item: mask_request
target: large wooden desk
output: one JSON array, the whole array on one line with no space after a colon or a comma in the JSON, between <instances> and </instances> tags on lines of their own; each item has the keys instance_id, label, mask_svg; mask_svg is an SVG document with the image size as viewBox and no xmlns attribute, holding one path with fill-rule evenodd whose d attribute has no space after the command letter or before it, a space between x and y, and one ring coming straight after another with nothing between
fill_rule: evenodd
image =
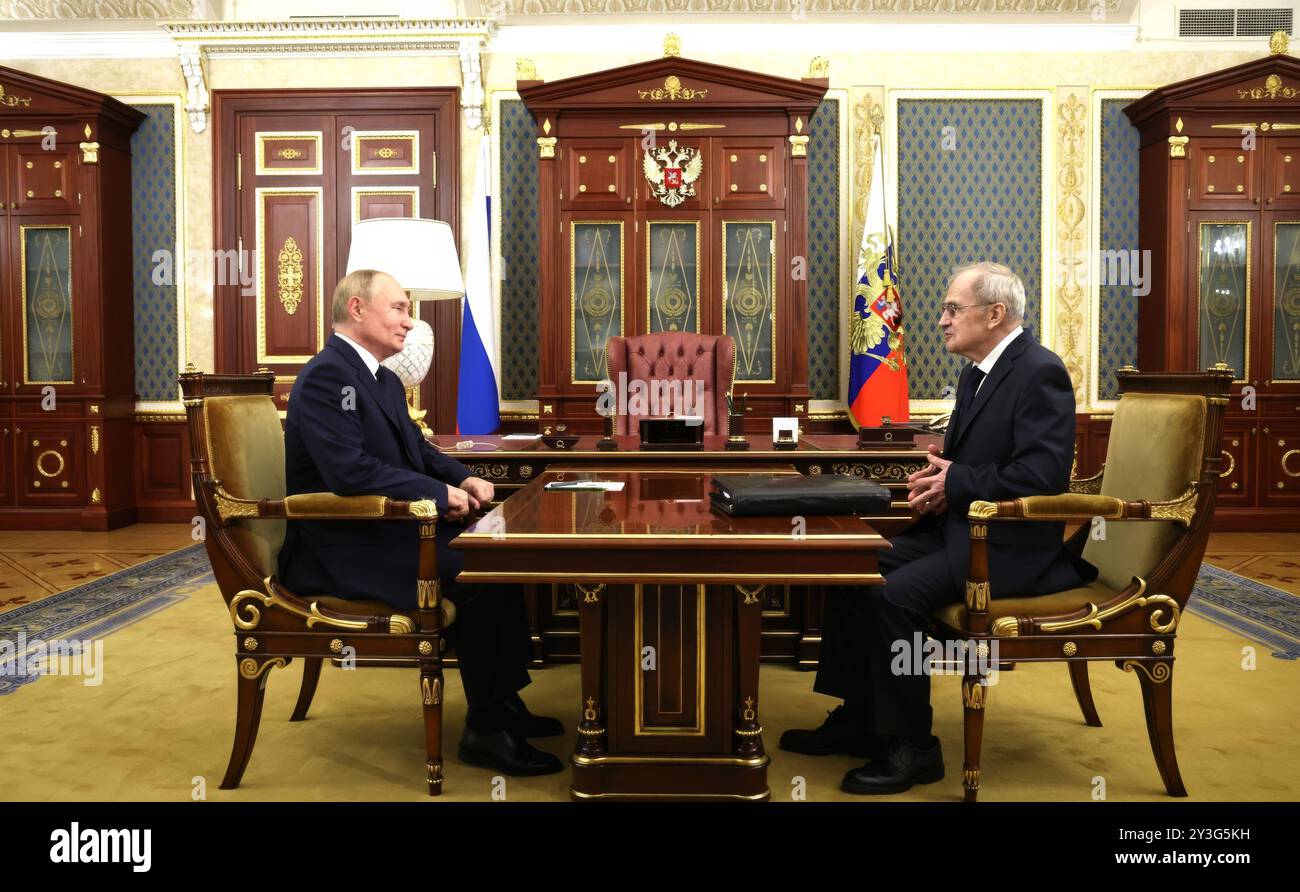
<instances>
[{"instance_id":1,"label":"large wooden desk","mask_svg":"<svg viewBox=\"0 0 1300 892\"><path fill-rule=\"evenodd\" d=\"M889 545L866 521L852 517L807 517L802 537L793 533L791 518L732 518L710 510L707 493L710 468L699 466L689 469L598 472L547 470L456 539L465 556L461 581L571 584L579 597L582 691L571 795L576 799L618 798L765 799L769 796L759 714L760 589L769 585L879 584L877 553ZM624 482L622 492L546 492L542 484L553 479L596 479ZM793 466L755 463L750 469L795 474Z\"/></svg>"},{"instance_id":2,"label":"large wooden desk","mask_svg":"<svg viewBox=\"0 0 1300 892\"><path fill-rule=\"evenodd\" d=\"M853 435L805 435L795 451L774 451L761 435L750 435L750 451L724 451L725 437L705 437L705 451L656 452L640 450L637 436L618 437L618 451L598 451L596 436L582 436L573 450L550 450L539 441L520 441L491 436L461 437L440 434L431 441L469 466L475 474L494 483L501 499L520 490L548 469L629 470L650 468L695 470L708 467L739 471L777 463L805 474L842 474L873 479L890 488L894 495L890 513L867 519L885 537L899 532L911 518L906 505L905 486L906 476L924 465L927 445L943 443L941 436L925 437L914 448L876 448L858 451ZM760 590L763 660L792 663L804 669L816 668L821 636L821 598L817 587L773 583ZM579 595L571 584L535 584L527 587L531 623L540 658L548 662L575 661L579 658ZM473 442L472 446L456 448L457 443Z\"/></svg>"}]
</instances>

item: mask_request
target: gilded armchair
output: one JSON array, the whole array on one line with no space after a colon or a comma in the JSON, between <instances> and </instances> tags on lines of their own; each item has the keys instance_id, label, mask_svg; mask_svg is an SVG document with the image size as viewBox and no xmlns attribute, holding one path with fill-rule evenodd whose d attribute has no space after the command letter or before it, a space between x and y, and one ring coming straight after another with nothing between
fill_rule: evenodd
<instances>
[{"instance_id":1,"label":"gilded armchair","mask_svg":"<svg viewBox=\"0 0 1300 892\"><path fill-rule=\"evenodd\" d=\"M1142 373L1126 368L1117 373L1122 395L1113 418L1105 465L1093 478L1071 481L1069 493L996 502L973 502L969 510L971 546L964 603L952 604L935 613L940 636L974 643L978 657L963 667L964 751L963 785L967 802L978 798L983 719L988 702L987 669L1019 663L1065 662L1086 724L1101 726L1089 686L1088 663L1106 660L1137 676L1142 691L1150 743L1164 785L1170 796L1186 796L1174 749L1171 694L1176 633L1200 567L1209 532L1219 472L1221 425L1233 373L1220 368L1201 373ZM1054 521L1083 524L1069 543L1100 571L1097 580L1087 586L1037 597L991 598L987 554L988 524L1025 520Z\"/></svg>"},{"instance_id":2,"label":"gilded armchair","mask_svg":"<svg viewBox=\"0 0 1300 892\"><path fill-rule=\"evenodd\" d=\"M426 747L426 778L429 795L439 795L442 783L442 630L451 615L449 602L442 602L437 574L435 541L436 507L432 501L399 501L380 496L338 496L327 492L286 496L283 431L272 397L273 374L223 375L184 373L180 378L191 442L193 490L204 526L204 540L218 586L229 611L235 637L238 698L234 744L221 789L238 787L255 744L267 681L272 669L287 666L296 656L305 660L302 683L291 721L303 721L313 699L324 659L354 658L357 664L408 665L418 668ZM408 520L420 525L418 608L409 616L381 602L322 597L304 601L275 581L277 557L289 518L321 520Z\"/></svg>"}]
</instances>

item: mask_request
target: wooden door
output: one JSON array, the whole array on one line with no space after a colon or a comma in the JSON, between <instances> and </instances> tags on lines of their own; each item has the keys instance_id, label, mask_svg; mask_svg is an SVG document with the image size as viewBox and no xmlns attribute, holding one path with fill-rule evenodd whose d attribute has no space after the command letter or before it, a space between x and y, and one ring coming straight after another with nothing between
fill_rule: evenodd
<instances>
[{"instance_id":1,"label":"wooden door","mask_svg":"<svg viewBox=\"0 0 1300 892\"><path fill-rule=\"evenodd\" d=\"M1219 487L1216 496L1216 503L1225 507L1248 507L1255 504L1256 471L1258 465L1255 460L1256 422L1250 419L1225 421L1221 446L1221 463Z\"/></svg>"},{"instance_id":2,"label":"wooden door","mask_svg":"<svg viewBox=\"0 0 1300 892\"><path fill-rule=\"evenodd\" d=\"M219 257L215 272L218 286L237 289L241 298L242 372L267 367L277 374L275 396L282 410L297 370L322 348L330 330L329 300L340 273L333 212L338 155L333 115L248 115L241 118L237 160L239 184L238 264Z\"/></svg>"},{"instance_id":3,"label":"wooden door","mask_svg":"<svg viewBox=\"0 0 1300 892\"><path fill-rule=\"evenodd\" d=\"M1256 348L1259 358L1259 377L1263 393L1272 398L1268 402L1281 398L1293 405L1300 396L1300 210L1263 213L1260 234L1262 257L1259 275ZM1286 415L1300 421L1300 413L1292 409Z\"/></svg>"},{"instance_id":4,"label":"wooden door","mask_svg":"<svg viewBox=\"0 0 1300 892\"><path fill-rule=\"evenodd\" d=\"M322 348L331 331L331 297L346 268L353 224L360 220L383 216L421 217L445 220L456 230L459 181L455 89L342 92L306 91L278 94L267 91L218 92L214 105L216 146L219 153L217 219L218 268L217 289L217 370L248 373L264 366L276 373L276 404L284 410L297 370ZM421 389L420 399L435 430L453 430L459 361L460 302L450 301L417 307L416 312L435 328L435 362Z\"/></svg>"},{"instance_id":5,"label":"wooden door","mask_svg":"<svg viewBox=\"0 0 1300 892\"><path fill-rule=\"evenodd\" d=\"M1263 210L1300 210L1300 137L1270 137L1261 141L1263 174Z\"/></svg>"},{"instance_id":6,"label":"wooden door","mask_svg":"<svg viewBox=\"0 0 1300 892\"><path fill-rule=\"evenodd\" d=\"M0 295L4 295L5 305L11 306L19 302L17 278L11 252L13 220L10 210L12 200L9 184L10 148L0 146L0 259L4 260L0 273ZM0 399L0 506L8 506L13 504L12 476L15 450L15 441L12 399ZM13 361L16 352L10 322L11 312L0 312L0 396L12 396L15 379Z\"/></svg>"},{"instance_id":7,"label":"wooden door","mask_svg":"<svg viewBox=\"0 0 1300 892\"><path fill-rule=\"evenodd\" d=\"M785 207L785 148L781 140L770 137L717 137L713 139L714 207L725 209L742 208L746 209L781 208Z\"/></svg>"},{"instance_id":8,"label":"wooden door","mask_svg":"<svg viewBox=\"0 0 1300 892\"><path fill-rule=\"evenodd\" d=\"M561 188L565 206L573 210L625 210L631 205L635 181L640 178L640 167L635 142L628 139L587 137L567 140L562 158L564 174Z\"/></svg>"},{"instance_id":9,"label":"wooden door","mask_svg":"<svg viewBox=\"0 0 1300 892\"><path fill-rule=\"evenodd\" d=\"M1261 152L1244 149L1240 137L1226 138L1193 138L1189 147L1189 158L1191 173L1191 199L1189 205L1192 209L1242 209L1253 208L1259 204L1261 185L1258 170Z\"/></svg>"},{"instance_id":10,"label":"wooden door","mask_svg":"<svg viewBox=\"0 0 1300 892\"><path fill-rule=\"evenodd\" d=\"M79 199L76 173L80 154L75 142L54 141L54 147L47 147L43 141L26 140L11 147L9 160L10 178L13 185L12 212L18 214L79 214Z\"/></svg>"},{"instance_id":11,"label":"wooden door","mask_svg":"<svg viewBox=\"0 0 1300 892\"><path fill-rule=\"evenodd\" d=\"M0 271L0 294L5 295L5 306L11 306L18 302L18 280L10 249L12 237L13 216L11 212L12 198L9 173L11 148L6 146L0 146L0 259L5 260ZM13 367L13 358L16 354L10 323L10 311L0 312L0 395L12 395L15 377Z\"/></svg>"}]
</instances>

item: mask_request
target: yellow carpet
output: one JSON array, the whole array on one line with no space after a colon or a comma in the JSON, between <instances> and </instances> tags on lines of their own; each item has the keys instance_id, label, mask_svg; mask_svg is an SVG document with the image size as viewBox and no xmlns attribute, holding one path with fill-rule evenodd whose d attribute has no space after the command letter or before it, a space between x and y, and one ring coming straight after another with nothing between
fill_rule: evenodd
<instances>
[{"instance_id":1,"label":"yellow carpet","mask_svg":"<svg viewBox=\"0 0 1300 892\"><path fill-rule=\"evenodd\" d=\"M105 638L103 684L90 688L75 677L43 677L0 701L5 721L0 768L0 800L190 800L197 777L205 779L208 800L424 800L423 743L416 677L412 670L364 669L349 673L327 666L308 722L289 724L302 664L271 672L259 739L240 790L217 789L229 754L234 718L235 667L229 617L211 584L182 602ZM1150 752L1137 679L1106 662L1092 665L1093 689L1104 728L1087 728L1077 713L1065 667L1019 667L991 688L986 724L981 799L1090 801L1099 776L1110 800L1167 800ZM1255 671L1241 668L1245 639L1191 614L1183 613L1175 671L1174 716L1181 770L1192 800L1300 800L1300 712L1295 709L1300 663L1273 659L1260 647ZM772 764L768 776L774 800L789 800L795 777L804 777L808 801L858 800L838 790L841 774L861 761L846 757L817 759L786 754L774 746L783 728L817 725L834 702L811 693L812 675L783 666L763 667L761 715ZM959 679L941 676L934 684L936 728L947 758L947 778L895 800L957 801L961 795L961 741ZM490 800L493 773L461 764L454 753L465 715L458 675L447 672L445 800ZM525 696L534 711L561 716L571 732L578 707L578 666L566 665L537 670ZM567 800L568 772L553 777L506 780L508 801ZM572 735L536 742L567 759Z\"/></svg>"}]
</instances>

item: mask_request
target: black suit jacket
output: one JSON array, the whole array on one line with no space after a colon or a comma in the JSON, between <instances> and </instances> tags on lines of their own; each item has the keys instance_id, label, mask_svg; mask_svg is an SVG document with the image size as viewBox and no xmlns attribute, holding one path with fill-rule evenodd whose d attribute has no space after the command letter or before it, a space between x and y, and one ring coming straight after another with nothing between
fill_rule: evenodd
<instances>
[{"instance_id":1,"label":"black suit jacket","mask_svg":"<svg viewBox=\"0 0 1300 892\"><path fill-rule=\"evenodd\" d=\"M925 515L908 529L941 529L956 592L963 592L969 560L968 506L975 500L998 501L1033 495L1059 494L1067 491L1073 459L1076 424L1073 386L1061 359L1026 330L1008 345L978 390L966 413L954 413L944 442L944 457L953 461L947 472L945 492L949 510L940 515ZM1082 585L1096 578L1097 570L1064 547L1064 523L997 521L988 524L991 596L1046 594ZM958 385L958 405L962 405L964 389L972 386L972 363L963 368Z\"/></svg>"},{"instance_id":2,"label":"black suit jacket","mask_svg":"<svg viewBox=\"0 0 1300 892\"><path fill-rule=\"evenodd\" d=\"M430 446L408 415L403 388L395 375L386 374L387 385L377 382L353 347L333 334L322 351L304 366L294 383L286 413L286 480L288 493L331 492L340 495L383 495L402 500L433 499L441 512L446 508L447 484L458 485L472 473L461 463ZM279 557L279 579L296 594L378 599L402 608L415 608L418 555L418 525L409 521L290 521ZM439 577L453 579L460 571L459 554L446 547L454 527L440 522Z\"/></svg>"}]
</instances>

